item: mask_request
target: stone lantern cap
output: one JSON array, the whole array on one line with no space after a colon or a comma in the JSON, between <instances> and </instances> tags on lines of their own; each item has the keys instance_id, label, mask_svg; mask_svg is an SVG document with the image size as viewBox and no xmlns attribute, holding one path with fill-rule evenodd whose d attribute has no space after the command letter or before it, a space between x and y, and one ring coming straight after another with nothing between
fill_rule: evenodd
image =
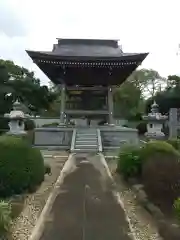
<instances>
[{"instance_id":1,"label":"stone lantern cap","mask_svg":"<svg viewBox=\"0 0 180 240\"><path fill-rule=\"evenodd\" d=\"M151 121L156 122L165 122L168 118L168 116L164 115L162 115L159 111L159 106L154 100L154 102L151 106L151 114L150 112L147 116L143 116L143 120L153 122Z\"/></svg>"},{"instance_id":2,"label":"stone lantern cap","mask_svg":"<svg viewBox=\"0 0 180 240\"><path fill-rule=\"evenodd\" d=\"M8 114L4 114L4 117L8 118L12 120L21 120L26 118L26 117L25 115L21 109L21 104L17 99L13 104L13 110Z\"/></svg>"}]
</instances>

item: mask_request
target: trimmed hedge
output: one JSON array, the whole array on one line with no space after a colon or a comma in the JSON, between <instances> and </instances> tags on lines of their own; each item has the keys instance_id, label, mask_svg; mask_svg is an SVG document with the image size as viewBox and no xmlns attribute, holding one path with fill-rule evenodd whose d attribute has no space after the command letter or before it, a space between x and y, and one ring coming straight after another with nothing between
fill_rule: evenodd
<instances>
[{"instance_id":1,"label":"trimmed hedge","mask_svg":"<svg viewBox=\"0 0 180 240\"><path fill-rule=\"evenodd\" d=\"M42 156L39 150L31 147L27 142L20 138L12 136L7 136L5 135L0 137L0 192L0 196L3 197L9 196L15 194L19 194L24 191L27 190L31 191L44 180L44 161Z\"/></svg>"},{"instance_id":2,"label":"trimmed hedge","mask_svg":"<svg viewBox=\"0 0 180 240\"><path fill-rule=\"evenodd\" d=\"M176 150L180 150L180 139L168 139L166 142L173 146Z\"/></svg>"},{"instance_id":3,"label":"trimmed hedge","mask_svg":"<svg viewBox=\"0 0 180 240\"><path fill-rule=\"evenodd\" d=\"M153 140L152 142L152 140L148 142L142 147L142 149L141 153L144 160L145 160L150 157L151 157L155 154L159 153L168 154L172 154L178 156L179 156L179 154L175 148L170 144L164 141L159 141Z\"/></svg>"},{"instance_id":4,"label":"trimmed hedge","mask_svg":"<svg viewBox=\"0 0 180 240\"><path fill-rule=\"evenodd\" d=\"M151 141L146 144L142 149L143 164L142 165L142 179L147 193L152 199L156 199L157 201L162 200L166 202L172 206L175 199L179 196L180 190L180 155L178 151L171 145L166 142L160 141Z\"/></svg>"},{"instance_id":5,"label":"trimmed hedge","mask_svg":"<svg viewBox=\"0 0 180 240\"><path fill-rule=\"evenodd\" d=\"M123 178L135 177L139 177L141 174L141 166L142 164L141 151L140 147L135 145L126 145L122 147L120 151L117 166L117 172L122 173L122 175L125 177Z\"/></svg>"}]
</instances>

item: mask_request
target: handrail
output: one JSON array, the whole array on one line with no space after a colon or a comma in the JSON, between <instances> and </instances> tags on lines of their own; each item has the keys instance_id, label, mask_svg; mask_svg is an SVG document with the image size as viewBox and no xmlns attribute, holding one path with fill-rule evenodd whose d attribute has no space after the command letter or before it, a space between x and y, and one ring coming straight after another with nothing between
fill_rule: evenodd
<instances>
[{"instance_id":1,"label":"handrail","mask_svg":"<svg viewBox=\"0 0 180 240\"><path fill-rule=\"evenodd\" d=\"M102 150L102 141L101 136L100 129L97 129L97 133L98 143L98 152L102 152L103 148Z\"/></svg>"},{"instance_id":2,"label":"handrail","mask_svg":"<svg viewBox=\"0 0 180 240\"><path fill-rule=\"evenodd\" d=\"M72 151L70 152L74 151L75 147L76 136L77 130L75 127L73 130L72 138L70 151Z\"/></svg>"}]
</instances>

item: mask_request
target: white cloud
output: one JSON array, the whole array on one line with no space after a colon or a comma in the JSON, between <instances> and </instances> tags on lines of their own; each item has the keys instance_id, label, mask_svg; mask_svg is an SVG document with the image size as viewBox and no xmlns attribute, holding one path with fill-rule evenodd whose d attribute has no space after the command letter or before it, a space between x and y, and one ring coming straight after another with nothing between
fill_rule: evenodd
<instances>
[{"instance_id":1,"label":"white cloud","mask_svg":"<svg viewBox=\"0 0 180 240\"><path fill-rule=\"evenodd\" d=\"M143 63L142 67L153 68L159 71L163 76L180 73L180 60L176 55L177 48L180 41L180 33L179 28L180 16L178 12L180 5L179 0L169 0L163 1L151 0L126 0L122 1L118 0L95 0L88 1L78 0L50 0L33 0L29 1L19 0L1 0L0 5L0 14L4 6L6 18L5 23L0 22L0 56L6 59L13 59L16 63L34 70L39 77L46 83L47 79L41 72L32 62L25 52L25 49L40 50L50 50L57 37L88 38L116 38L120 39L124 51L131 52L151 52ZM2 24L5 28L2 34ZM16 22L15 19L21 19Z\"/></svg>"}]
</instances>

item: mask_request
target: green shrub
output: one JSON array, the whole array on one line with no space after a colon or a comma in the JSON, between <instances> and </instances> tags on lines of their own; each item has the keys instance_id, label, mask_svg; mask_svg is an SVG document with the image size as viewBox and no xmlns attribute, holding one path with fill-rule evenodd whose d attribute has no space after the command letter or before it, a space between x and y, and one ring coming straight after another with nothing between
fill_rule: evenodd
<instances>
[{"instance_id":1,"label":"green shrub","mask_svg":"<svg viewBox=\"0 0 180 240\"><path fill-rule=\"evenodd\" d=\"M158 153L171 154L180 156L180 155L176 149L170 144L164 141L159 141L153 140L148 142L144 145L143 146L142 151L142 155L144 159L149 158L147 157L152 157L153 155Z\"/></svg>"},{"instance_id":2,"label":"green shrub","mask_svg":"<svg viewBox=\"0 0 180 240\"><path fill-rule=\"evenodd\" d=\"M168 139L167 142L168 143L173 146L176 150L180 150L180 139Z\"/></svg>"},{"instance_id":3,"label":"green shrub","mask_svg":"<svg viewBox=\"0 0 180 240\"><path fill-rule=\"evenodd\" d=\"M0 154L1 152L0 159L0 195L4 197L9 196L13 194L18 194L26 190L31 190L43 181L44 177L44 163L43 158L39 150L31 147L27 142L20 138L12 136L0 136Z\"/></svg>"},{"instance_id":4,"label":"green shrub","mask_svg":"<svg viewBox=\"0 0 180 240\"><path fill-rule=\"evenodd\" d=\"M35 143L34 142L34 133L35 135L34 130L36 127L35 122L31 119L27 118L24 123L25 125L25 130L27 133L27 134L24 138L31 144Z\"/></svg>"},{"instance_id":5,"label":"green shrub","mask_svg":"<svg viewBox=\"0 0 180 240\"><path fill-rule=\"evenodd\" d=\"M162 131L167 137L169 134L169 126L164 124L163 125Z\"/></svg>"},{"instance_id":6,"label":"green shrub","mask_svg":"<svg viewBox=\"0 0 180 240\"><path fill-rule=\"evenodd\" d=\"M11 217L11 206L8 202L2 201L0 201L0 238L2 238L6 236L7 236L8 233L11 225L12 220Z\"/></svg>"},{"instance_id":7,"label":"green shrub","mask_svg":"<svg viewBox=\"0 0 180 240\"><path fill-rule=\"evenodd\" d=\"M9 120L6 118L0 117L0 135L8 131L9 129L9 125L8 127Z\"/></svg>"},{"instance_id":8,"label":"green shrub","mask_svg":"<svg viewBox=\"0 0 180 240\"><path fill-rule=\"evenodd\" d=\"M136 128L138 131L139 135L144 135L147 131L147 123L142 121L142 122L139 123L136 127Z\"/></svg>"},{"instance_id":9,"label":"green shrub","mask_svg":"<svg viewBox=\"0 0 180 240\"><path fill-rule=\"evenodd\" d=\"M42 125L42 127L55 127L59 125L59 123L57 122L52 122L54 123L50 123Z\"/></svg>"},{"instance_id":10,"label":"green shrub","mask_svg":"<svg viewBox=\"0 0 180 240\"><path fill-rule=\"evenodd\" d=\"M44 167L45 171L45 175L46 174L50 175L51 173L51 166L49 164L45 163Z\"/></svg>"},{"instance_id":11,"label":"green shrub","mask_svg":"<svg viewBox=\"0 0 180 240\"><path fill-rule=\"evenodd\" d=\"M25 124L25 131L34 130L36 127L35 122L31 119L27 119L29 118L25 119L24 126Z\"/></svg>"},{"instance_id":12,"label":"green shrub","mask_svg":"<svg viewBox=\"0 0 180 240\"><path fill-rule=\"evenodd\" d=\"M142 153L141 155L143 159L142 166L142 178L147 194L154 199L158 200L162 200L166 202L172 206L174 200L179 196L180 190L180 160L179 162L180 155L178 151L174 149L174 147L166 142L160 141L149 141L142 149Z\"/></svg>"},{"instance_id":13,"label":"green shrub","mask_svg":"<svg viewBox=\"0 0 180 240\"><path fill-rule=\"evenodd\" d=\"M173 206L175 214L179 222L180 222L180 196L179 198L175 200Z\"/></svg>"},{"instance_id":14,"label":"green shrub","mask_svg":"<svg viewBox=\"0 0 180 240\"><path fill-rule=\"evenodd\" d=\"M117 172L121 173L125 178L132 177L139 177L141 174L141 153L141 149L139 146L133 145L126 145L121 148L119 155L117 167Z\"/></svg>"}]
</instances>

